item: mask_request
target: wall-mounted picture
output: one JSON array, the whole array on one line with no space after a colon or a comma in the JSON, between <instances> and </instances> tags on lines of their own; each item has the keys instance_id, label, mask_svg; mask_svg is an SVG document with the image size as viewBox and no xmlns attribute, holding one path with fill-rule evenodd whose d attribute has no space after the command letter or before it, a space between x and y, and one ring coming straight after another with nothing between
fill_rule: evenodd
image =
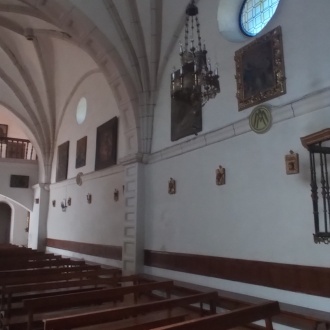
<instances>
[{"instance_id":1,"label":"wall-mounted picture","mask_svg":"<svg viewBox=\"0 0 330 330\"><path fill-rule=\"evenodd\" d=\"M176 194L176 180L173 179L173 178L170 178L169 182L168 180L168 193L171 194Z\"/></svg>"},{"instance_id":2,"label":"wall-mounted picture","mask_svg":"<svg viewBox=\"0 0 330 330\"><path fill-rule=\"evenodd\" d=\"M67 179L68 166L69 152L69 141L66 142L58 146L57 161L57 163L56 182L62 181Z\"/></svg>"},{"instance_id":3,"label":"wall-mounted picture","mask_svg":"<svg viewBox=\"0 0 330 330\"><path fill-rule=\"evenodd\" d=\"M286 170L286 174L290 175L291 174L295 174L299 173L299 155L298 153L294 153L291 149L290 152L290 153L286 155L285 156L285 162Z\"/></svg>"},{"instance_id":4,"label":"wall-mounted picture","mask_svg":"<svg viewBox=\"0 0 330 330\"><path fill-rule=\"evenodd\" d=\"M87 136L85 136L77 141L76 150L76 163L75 168L79 168L84 166L86 165L86 161L87 143Z\"/></svg>"},{"instance_id":5,"label":"wall-mounted picture","mask_svg":"<svg viewBox=\"0 0 330 330\"><path fill-rule=\"evenodd\" d=\"M13 188L29 188L29 176L19 175L11 175L10 178L10 187Z\"/></svg>"},{"instance_id":6,"label":"wall-mounted picture","mask_svg":"<svg viewBox=\"0 0 330 330\"><path fill-rule=\"evenodd\" d=\"M7 137L8 131L8 125L2 124L0 124L0 138L5 137Z\"/></svg>"},{"instance_id":7,"label":"wall-mounted picture","mask_svg":"<svg viewBox=\"0 0 330 330\"><path fill-rule=\"evenodd\" d=\"M98 170L106 168L116 164L117 160L117 146L118 124L118 117L115 117L103 124L97 128L96 151L95 166L95 170Z\"/></svg>"},{"instance_id":8,"label":"wall-mounted picture","mask_svg":"<svg viewBox=\"0 0 330 330\"><path fill-rule=\"evenodd\" d=\"M284 62L281 27L279 26L266 34L254 40L254 41L235 52L237 90L238 110L242 110L279 96L286 93L286 82L284 66Z\"/></svg>"}]
</instances>

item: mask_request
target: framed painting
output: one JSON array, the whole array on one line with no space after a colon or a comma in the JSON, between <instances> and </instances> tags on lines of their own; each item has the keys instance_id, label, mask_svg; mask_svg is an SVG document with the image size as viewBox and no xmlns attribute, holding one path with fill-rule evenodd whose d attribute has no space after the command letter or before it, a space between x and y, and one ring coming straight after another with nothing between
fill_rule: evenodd
<instances>
[{"instance_id":1,"label":"framed painting","mask_svg":"<svg viewBox=\"0 0 330 330\"><path fill-rule=\"evenodd\" d=\"M56 182L62 181L67 179L68 166L69 154L69 141L66 142L58 146L57 161L57 163Z\"/></svg>"},{"instance_id":2,"label":"framed painting","mask_svg":"<svg viewBox=\"0 0 330 330\"><path fill-rule=\"evenodd\" d=\"M118 117L115 117L103 124L97 128L96 149L95 166L95 170L100 170L111 166L116 164L117 160L117 146L118 124Z\"/></svg>"},{"instance_id":3,"label":"framed painting","mask_svg":"<svg viewBox=\"0 0 330 330\"><path fill-rule=\"evenodd\" d=\"M19 175L11 175L10 178L10 187L15 188L29 188L29 176Z\"/></svg>"},{"instance_id":4,"label":"framed painting","mask_svg":"<svg viewBox=\"0 0 330 330\"><path fill-rule=\"evenodd\" d=\"M279 26L235 52L236 74L237 89L238 111L242 110L279 96L286 93L286 82L284 66L284 62L281 27Z\"/></svg>"},{"instance_id":5,"label":"framed painting","mask_svg":"<svg viewBox=\"0 0 330 330\"><path fill-rule=\"evenodd\" d=\"M4 124L0 124L0 138L7 137L8 131L8 125Z\"/></svg>"},{"instance_id":6,"label":"framed painting","mask_svg":"<svg viewBox=\"0 0 330 330\"><path fill-rule=\"evenodd\" d=\"M202 129L202 104L200 98L191 99L192 92L188 87L187 90L179 91L176 92L176 97L171 99L171 141L175 141L184 137L191 135L197 135ZM185 79L188 81L183 81L184 86L191 84L190 80L194 79L194 63L186 63L184 71L187 72L191 72L192 75L186 74ZM176 77L180 75L180 70L173 73Z\"/></svg>"},{"instance_id":7,"label":"framed painting","mask_svg":"<svg viewBox=\"0 0 330 330\"><path fill-rule=\"evenodd\" d=\"M79 168L84 166L86 165L86 161L87 143L87 136L85 136L77 141L76 150L76 163L75 168Z\"/></svg>"}]
</instances>

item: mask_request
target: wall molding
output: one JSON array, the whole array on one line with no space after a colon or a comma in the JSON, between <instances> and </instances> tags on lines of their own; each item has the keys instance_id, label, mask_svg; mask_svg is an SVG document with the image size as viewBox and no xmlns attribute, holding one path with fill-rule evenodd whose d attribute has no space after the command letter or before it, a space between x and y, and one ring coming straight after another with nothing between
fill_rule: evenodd
<instances>
[{"instance_id":1,"label":"wall molding","mask_svg":"<svg viewBox=\"0 0 330 330\"><path fill-rule=\"evenodd\" d=\"M46 241L46 247L59 249L93 256L117 260L122 260L122 248L119 246L104 245L79 242L62 240L57 239L47 238Z\"/></svg>"},{"instance_id":2,"label":"wall molding","mask_svg":"<svg viewBox=\"0 0 330 330\"><path fill-rule=\"evenodd\" d=\"M124 172L124 170L123 166L119 164L120 165L117 164L108 168L91 172L85 173L84 172L82 177L83 183L90 180L94 180L115 175ZM76 176L73 177L59 182L54 182L50 184L51 189L52 188L57 188L66 187L69 185L76 185Z\"/></svg>"},{"instance_id":3,"label":"wall molding","mask_svg":"<svg viewBox=\"0 0 330 330\"><path fill-rule=\"evenodd\" d=\"M238 136L252 131L249 125L249 115L245 119L237 121L231 124L209 132L204 133L192 138L163 149L153 153L148 156L148 163L155 163L177 156L181 155L194 150ZM330 106L330 86L304 96L287 104L280 106L270 106L273 119L272 120L273 124L287 120L316 111L323 109Z\"/></svg>"},{"instance_id":4,"label":"wall molding","mask_svg":"<svg viewBox=\"0 0 330 330\"><path fill-rule=\"evenodd\" d=\"M329 280L330 274L330 268L276 263L248 260L227 258L203 255L145 250L144 257L144 262L146 266L210 277L268 287L289 291L330 298L330 284Z\"/></svg>"}]
</instances>

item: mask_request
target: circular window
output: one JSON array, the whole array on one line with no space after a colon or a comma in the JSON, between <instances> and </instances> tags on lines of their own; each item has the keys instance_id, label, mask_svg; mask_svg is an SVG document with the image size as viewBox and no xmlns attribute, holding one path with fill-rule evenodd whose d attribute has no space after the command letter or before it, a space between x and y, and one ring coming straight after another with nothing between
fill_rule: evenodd
<instances>
[{"instance_id":1,"label":"circular window","mask_svg":"<svg viewBox=\"0 0 330 330\"><path fill-rule=\"evenodd\" d=\"M274 14L276 10L280 0L245 0L243 3L239 19L240 23L240 27L243 33L248 36L253 37L257 35L267 24L270 20Z\"/></svg>"},{"instance_id":2,"label":"circular window","mask_svg":"<svg viewBox=\"0 0 330 330\"><path fill-rule=\"evenodd\" d=\"M84 121L86 117L87 111L87 102L85 97L82 97L79 101L79 102L77 106L76 113L76 119L78 124L82 124Z\"/></svg>"}]
</instances>

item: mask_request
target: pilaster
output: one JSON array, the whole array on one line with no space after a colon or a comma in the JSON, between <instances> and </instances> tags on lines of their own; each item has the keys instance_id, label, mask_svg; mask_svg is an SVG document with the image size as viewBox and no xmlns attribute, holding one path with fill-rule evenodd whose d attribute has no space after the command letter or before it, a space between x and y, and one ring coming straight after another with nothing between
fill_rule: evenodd
<instances>
[{"instance_id":1,"label":"pilaster","mask_svg":"<svg viewBox=\"0 0 330 330\"><path fill-rule=\"evenodd\" d=\"M144 177L145 166L142 162L142 155L134 155L136 156L124 159L121 162L124 168L125 178L125 192L124 196L125 202L125 211L123 231L122 261L123 273L126 274L132 274L141 272L144 264L143 256L144 252L144 184L145 186Z\"/></svg>"},{"instance_id":2,"label":"pilaster","mask_svg":"<svg viewBox=\"0 0 330 330\"><path fill-rule=\"evenodd\" d=\"M49 185L41 183L33 186L34 194L34 200L33 209L30 215L29 237L28 242L28 247L39 250L43 251L45 248L45 240L47 236L47 220L49 205Z\"/></svg>"}]
</instances>

